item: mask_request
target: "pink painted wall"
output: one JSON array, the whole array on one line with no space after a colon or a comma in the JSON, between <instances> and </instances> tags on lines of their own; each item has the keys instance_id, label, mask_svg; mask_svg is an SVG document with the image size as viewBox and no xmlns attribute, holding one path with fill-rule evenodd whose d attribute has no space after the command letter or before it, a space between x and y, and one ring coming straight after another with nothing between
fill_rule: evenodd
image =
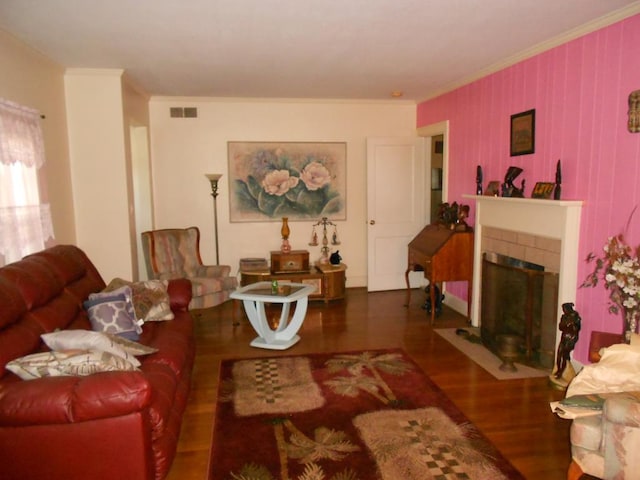
<instances>
[{"instance_id":1,"label":"pink painted wall","mask_svg":"<svg viewBox=\"0 0 640 480\"><path fill-rule=\"evenodd\" d=\"M524 169L517 181L526 180L525 196L529 196L536 181L554 181L556 163L559 158L562 164L563 198L584 200L581 223L579 258L585 259L589 252L600 252L607 237L622 231L634 206L640 204L640 133L630 134L627 129L628 94L640 88L640 15L636 15L529 59L434 99L419 104L417 110L417 127L425 126L445 120L450 120L449 155L449 201L468 203L461 195L475 193L475 166L482 165L485 181L502 180L510 164ZM608 292L600 287L577 290L576 307L582 317L582 330L574 354L577 360L587 363L589 338L592 330L622 332L622 319L607 312ZM509 157L510 115L530 109L536 109L535 154ZM640 211L637 211L627 235L630 244L640 244ZM590 269L585 261L579 265L578 279L581 283ZM452 285L452 293L466 299L464 285Z\"/></svg>"}]
</instances>

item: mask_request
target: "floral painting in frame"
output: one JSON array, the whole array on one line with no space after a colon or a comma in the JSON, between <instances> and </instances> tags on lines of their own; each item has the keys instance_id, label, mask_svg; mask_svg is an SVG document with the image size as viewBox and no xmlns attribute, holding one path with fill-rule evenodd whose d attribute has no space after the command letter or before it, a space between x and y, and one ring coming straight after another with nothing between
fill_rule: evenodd
<instances>
[{"instance_id":1,"label":"floral painting in frame","mask_svg":"<svg viewBox=\"0 0 640 480\"><path fill-rule=\"evenodd\" d=\"M291 220L316 220L322 217L328 217L334 220L346 220L346 142L237 142L228 142L228 153L230 192L230 222L280 221L282 217L287 217Z\"/></svg>"}]
</instances>

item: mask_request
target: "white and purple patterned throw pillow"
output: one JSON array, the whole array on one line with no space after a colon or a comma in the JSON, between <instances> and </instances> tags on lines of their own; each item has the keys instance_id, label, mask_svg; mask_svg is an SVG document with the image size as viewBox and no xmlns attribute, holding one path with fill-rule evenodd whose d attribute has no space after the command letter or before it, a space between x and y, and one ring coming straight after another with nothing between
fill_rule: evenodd
<instances>
[{"instance_id":1,"label":"white and purple patterned throw pillow","mask_svg":"<svg viewBox=\"0 0 640 480\"><path fill-rule=\"evenodd\" d=\"M134 341L138 340L142 330L139 322L136 320L132 302L132 295L130 286L124 286L111 292L105 292L90 294L88 299L84 303L84 307L87 311L93 330L110 334L115 334Z\"/></svg>"}]
</instances>

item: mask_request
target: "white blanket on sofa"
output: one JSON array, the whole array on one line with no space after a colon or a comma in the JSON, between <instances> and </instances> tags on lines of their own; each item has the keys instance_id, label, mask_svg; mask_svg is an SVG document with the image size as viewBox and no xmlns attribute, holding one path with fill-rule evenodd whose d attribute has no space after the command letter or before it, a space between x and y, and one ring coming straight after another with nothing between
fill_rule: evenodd
<instances>
[{"instance_id":1,"label":"white blanket on sofa","mask_svg":"<svg viewBox=\"0 0 640 480\"><path fill-rule=\"evenodd\" d=\"M640 343L632 342L632 344L616 344L603 350L602 357L599 362L585 366L570 383L567 389L566 397L585 394L636 391L640 391Z\"/></svg>"}]
</instances>

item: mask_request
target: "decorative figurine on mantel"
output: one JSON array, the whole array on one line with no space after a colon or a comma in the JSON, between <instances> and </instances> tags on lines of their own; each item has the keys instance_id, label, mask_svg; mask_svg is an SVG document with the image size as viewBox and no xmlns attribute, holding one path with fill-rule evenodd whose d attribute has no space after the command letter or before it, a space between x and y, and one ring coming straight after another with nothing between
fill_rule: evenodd
<instances>
[{"instance_id":1,"label":"decorative figurine on mantel","mask_svg":"<svg viewBox=\"0 0 640 480\"><path fill-rule=\"evenodd\" d=\"M520 167L510 166L507 171L505 175L505 180L502 186L502 197L524 198L525 180L523 179L521 183L521 188L519 189L513 184L514 180L521 174L523 170Z\"/></svg>"},{"instance_id":2,"label":"decorative figurine on mantel","mask_svg":"<svg viewBox=\"0 0 640 480\"><path fill-rule=\"evenodd\" d=\"M560 158L557 162L556 168L555 181L555 185L553 194L553 198L556 200L560 200L561 198L561 186L562 180L561 169L561 165Z\"/></svg>"},{"instance_id":3,"label":"decorative figurine on mantel","mask_svg":"<svg viewBox=\"0 0 640 480\"><path fill-rule=\"evenodd\" d=\"M482 185L483 179L483 174L482 167L478 164L476 171L476 195L483 195L483 189Z\"/></svg>"}]
</instances>

